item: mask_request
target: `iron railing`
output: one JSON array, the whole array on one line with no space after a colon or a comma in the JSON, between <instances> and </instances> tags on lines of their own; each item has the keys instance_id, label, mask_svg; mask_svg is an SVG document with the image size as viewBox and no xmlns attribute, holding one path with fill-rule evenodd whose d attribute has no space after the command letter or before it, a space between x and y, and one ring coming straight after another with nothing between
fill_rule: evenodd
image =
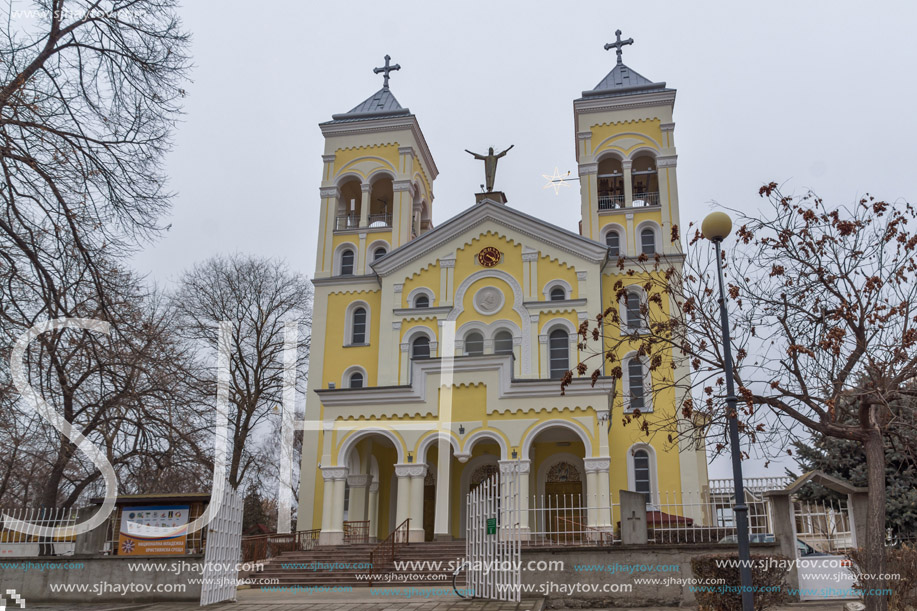
<instances>
[{"instance_id":1,"label":"iron railing","mask_svg":"<svg viewBox=\"0 0 917 611\"><path fill-rule=\"evenodd\" d=\"M370 567L370 574L369 585L372 586L377 575L381 575L384 570L396 559L399 549L408 544L409 536L410 518L406 519L391 532L386 539L376 545L370 553L369 559Z\"/></svg>"},{"instance_id":2,"label":"iron railing","mask_svg":"<svg viewBox=\"0 0 917 611\"><path fill-rule=\"evenodd\" d=\"M632 207L640 207L655 206L659 205L659 192L643 192L641 193L634 193Z\"/></svg>"},{"instance_id":3,"label":"iron railing","mask_svg":"<svg viewBox=\"0 0 917 611\"><path fill-rule=\"evenodd\" d=\"M624 208L625 204L625 199L624 195L598 194L598 209L601 210Z\"/></svg>"},{"instance_id":4,"label":"iron railing","mask_svg":"<svg viewBox=\"0 0 917 611\"><path fill-rule=\"evenodd\" d=\"M242 537L242 558L244 562L258 562L275 557L285 552L298 551L307 551L312 550L317 542L320 529L298 531L291 533L272 533L268 534Z\"/></svg>"},{"instance_id":5,"label":"iron railing","mask_svg":"<svg viewBox=\"0 0 917 611\"><path fill-rule=\"evenodd\" d=\"M368 225L370 228L379 227L392 227L392 214L370 214L368 218Z\"/></svg>"},{"instance_id":6,"label":"iron railing","mask_svg":"<svg viewBox=\"0 0 917 611\"><path fill-rule=\"evenodd\" d=\"M346 215L340 215L336 217L335 230L355 229L359 227L359 223L360 219L359 215L353 215L350 214Z\"/></svg>"},{"instance_id":7,"label":"iron railing","mask_svg":"<svg viewBox=\"0 0 917 611\"><path fill-rule=\"evenodd\" d=\"M364 521L343 521L343 540L345 544L364 544L369 542L369 526L370 522L368 520Z\"/></svg>"}]
</instances>

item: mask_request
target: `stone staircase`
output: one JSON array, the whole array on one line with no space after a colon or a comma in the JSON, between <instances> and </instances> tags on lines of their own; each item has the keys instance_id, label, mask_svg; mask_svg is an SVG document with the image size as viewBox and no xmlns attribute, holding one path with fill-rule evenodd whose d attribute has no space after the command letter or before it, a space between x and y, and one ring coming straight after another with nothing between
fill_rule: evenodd
<instances>
[{"instance_id":1,"label":"stone staircase","mask_svg":"<svg viewBox=\"0 0 917 611\"><path fill-rule=\"evenodd\" d=\"M376 544L353 544L347 545L317 547L313 550L285 552L267 562L262 571L250 574L252 578L276 579L279 586L301 585L306 586L333 585L369 586L369 557ZM461 541L413 543L399 546L396 562L442 562L441 570L433 571L431 564L418 566L413 570L407 569L396 572L394 562L374 569L373 586L414 585L435 585L452 588L452 571L465 556L465 542ZM456 585L465 586L464 572L456 581Z\"/></svg>"}]
</instances>

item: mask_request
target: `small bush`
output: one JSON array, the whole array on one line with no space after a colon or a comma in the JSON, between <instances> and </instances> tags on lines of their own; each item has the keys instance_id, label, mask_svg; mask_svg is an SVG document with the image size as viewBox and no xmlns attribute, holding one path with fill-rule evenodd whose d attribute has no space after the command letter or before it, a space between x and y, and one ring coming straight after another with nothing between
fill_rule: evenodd
<instances>
[{"instance_id":1,"label":"small bush","mask_svg":"<svg viewBox=\"0 0 917 611\"><path fill-rule=\"evenodd\" d=\"M890 574L898 574L898 579L888 579L885 586L893 592L888 598L888 611L911 611L917 608L917 545L904 543L900 548L890 548L886 550L887 558L887 567L886 572ZM865 550L850 550L848 557L853 562L852 570L858 581L854 587L863 590L863 585L860 575L863 571L865 555Z\"/></svg>"},{"instance_id":2,"label":"small bush","mask_svg":"<svg viewBox=\"0 0 917 611\"><path fill-rule=\"evenodd\" d=\"M698 581L695 591L699 611L734 611L741 608L741 581L737 554L715 554L694 557L691 562L693 574ZM761 611L785 602L789 599L786 589L785 577L791 560L781 555L752 555L752 582L755 589L754 598L754 610ZM718 566L718 562L725 564L725 561L734 561L737 566ZM727 591L718 591L719 585L714 585L717 580L722 580L722 585ZM710 591L699 591L706 587L711 587Z\"/></svg>"}]
</instances>

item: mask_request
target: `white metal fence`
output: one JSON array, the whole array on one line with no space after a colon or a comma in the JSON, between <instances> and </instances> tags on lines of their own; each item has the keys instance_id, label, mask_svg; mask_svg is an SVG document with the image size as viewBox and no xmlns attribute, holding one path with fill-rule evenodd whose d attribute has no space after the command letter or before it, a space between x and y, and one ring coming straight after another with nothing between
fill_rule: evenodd
<instances>
[{"instance_id":1,"label":"white metal fence","mask_svg":"<svg viewBox=\"0 0 917 611\"><path fill-rule=\"evenodd\" d=\"M1 512L14 520L20 520L30 525L20 531L9 528L9 520L4 518L0 531L0 557L48 556L73 555L75 548L75 534L54 537L38 536L39 529L46 527L55 527L64 528L74 526L78 520L78 510L74 508L19 508L15 509L5 509Z\"/></svg>"},{"instance_id":2,"label":"white metal fence","mask_svg":"<svg viewBox=\"0 0 917 611\"><path fill-rule=\"evenodd\" d=\"M242 557L242 498L226 482L221 505L214 518L207 527L207 531L200 605L203 606L229 600L235 600L238 575L238 566Z\"/></svg>"},{"instance_id":3,"label":"white metal fence","mask_svg":"<svg viewBox=\"0 0 917 611\"><path fill-rule=\"evenodd\" d=\"M619 503L608 503L594 495L569 494L565 495L535 495L528 499L527 509L520 510L520 516L517 520L522 526L523 546L585 546L614 544L621 541L621 509ZM698 494L661 492L652 496L646 506L647 542L656 544L699 543L735 543L736 533L734 513L734 500L730 497ZM767 500L750 495L747 500L750 536L753 542L769 542L775 540Z\"/></svg>"},{"instance_id":4,"label":"white metal fence","mask_svg":"<svg viewBox=\"0 0 917 611\"><path fill-rule=\"evenodd\" d=\"M467 585L474 597L517 602L521 601L521 543L517 509L518 497L518 480L510 474L497 474L483 481L467 495L466 538Z\"/></svg>"}]
</instances>

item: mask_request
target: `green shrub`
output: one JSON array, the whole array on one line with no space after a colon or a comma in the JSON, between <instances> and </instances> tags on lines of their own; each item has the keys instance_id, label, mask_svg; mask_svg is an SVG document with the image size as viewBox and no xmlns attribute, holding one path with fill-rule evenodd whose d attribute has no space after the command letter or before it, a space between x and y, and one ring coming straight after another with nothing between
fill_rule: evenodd
<instances>
[{"instance_id":1,"label":"green shrub","mask_svg":"<svg viewBox=\"0 0 917 611\"><path fill-rule=\"evenodd\" d=\"M718 562L739 560L737 554L714 554L694 557L691 562L693 574L698 583L695 587L695 595L698 605L698 611L734 611L741 608L741 580L738 566L718 566ZM789 566L790 560L782 555L751 555L754 593L754 610L761 611L788 601L785 579ZM717 592L718 583L733 591ZM710 587L711 591L702 591L706 587Z\"/></svg>"},{"instance_id":2,"label":"green shrub","mask_svg":"<svg viewBox=\"0 0 917 611\"><path fill-rule=\"evenodd\" d=\"M899 575L897 579L889 579L884 587L889 588L892 592L891 596L887 597L889 611L910 611L917 608L917 547L913 544L904 544L899 548L890 548L886 549L887 559L886 573ZM847 554L853 564L851 568L858 581L854 587L858 589L863 589L863 584L859 576L863 571L864 550L852 550ZM873 585L869 587L877 587Z\"/></svg>"}]
</instances>

